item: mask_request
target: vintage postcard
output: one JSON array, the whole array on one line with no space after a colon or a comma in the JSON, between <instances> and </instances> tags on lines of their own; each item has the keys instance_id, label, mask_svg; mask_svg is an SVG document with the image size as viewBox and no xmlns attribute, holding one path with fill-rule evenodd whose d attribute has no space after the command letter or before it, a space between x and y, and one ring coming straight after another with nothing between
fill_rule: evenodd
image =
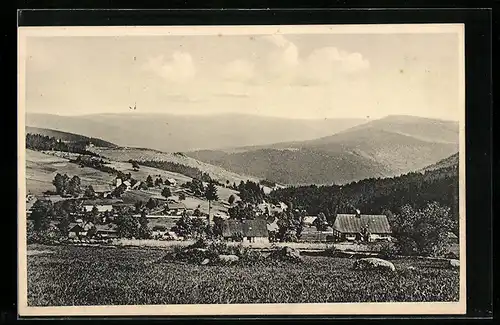
<instances>
[{"instance_id":1,"label":"vintage postcard","mask_svg":"<svg viewBox=\"0 0 500 325\"><path fill-rule=\"evenodd\" d=\"M19 316L170 315L316 315L465 314L465 128L464 25L460 24L424 24L414 25L187 26L139 27L19 27L18 188L18 226Z\"/></svg>"}]
</instances>

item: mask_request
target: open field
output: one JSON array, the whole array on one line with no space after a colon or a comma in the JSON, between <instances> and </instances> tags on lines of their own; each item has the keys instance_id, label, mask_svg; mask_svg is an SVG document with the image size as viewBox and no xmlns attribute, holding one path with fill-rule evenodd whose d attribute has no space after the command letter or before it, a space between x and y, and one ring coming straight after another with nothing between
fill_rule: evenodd
<instances>
[{"instance_id":1,"label":"open field","mask_svg":"<svg viewBox=\"0 0 500 325\"><path fill-rule=\"evenodd\" d=\"M371 271L351 271L353 259L304 256L304 264L265 264L257 266L200 266L158 261L165 255L165 250L154 249L53 246L31 245L27 250L39 252L28 256L28 305L33 306L111 305L174 304L241 303L304 303L339 302L385 302L458 301L459 292L459 272L440 268L430 261L403 259L393 261L397 273L387 274ZM417 269L412 271L405 269L411 265Z\"/></svg>"},{"instance_id":2,"label":"open field","mask_svg":"<svg viewBox=\"0 0 500 325\"><path fill-rule=\"evenodd\" d=\"M93 148L92 151L98 154L108 158L114 161L128 162L130 159L138 161L144 160L167 161L176 163L191 167L197 168L218 180L224 182L227 180L232 184L233 182L237 184L241 181L251 180L252 181L258 181L257 178L249 176L243 176L226 170L220 167L212 165L202 162L190 157L177 155L173 154L149 149L133 148L100 148Z\"/></svg>"},{"instance_id":3,"label":"open field","mask_svg":"<svg viewBox=\"0 0 500 325\"><path fill-rule=\"evenodd\" d=\"M140 169L136 171L133 170L131 163L127 162L111 160L108 165L109 166L125 173L130 173L133 178L141 181L145 181L150 174L153 179L155 179L159 176L164 180L171 178L175 179L179 185L187 182L192 180L190 177L180 174L146 166L140 166Z\"/></svg>"},{"instance_id":4,"label":"open field","mask_svg":"<svg viewBox=\"0 0 500 325\"><path fill-rule=\"evenodd\" d=\"M115 177L109 174L92 168L86 167L81 168L78 164L71 163L66 159L27 149L26 152L26 174L27 190L34 195L40 195L47 191L55 191L52 181L57 173L66 174L70 177L76 175L80 177L82 186L101 184L111 184Z\"/></svg>"}]
</instances>

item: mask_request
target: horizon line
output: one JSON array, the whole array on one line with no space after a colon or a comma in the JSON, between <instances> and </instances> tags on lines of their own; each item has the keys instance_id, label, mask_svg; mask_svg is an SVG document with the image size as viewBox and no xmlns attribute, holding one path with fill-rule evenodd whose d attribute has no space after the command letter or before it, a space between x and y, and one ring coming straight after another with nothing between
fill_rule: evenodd
<instances>
[{"instance_id":1,"label":"horizon line","mask_svg":"<svg viewBox=\"0 0 500 325\"><path fill-rule=\"evenodd\" d=\"M269 118L289 120L320 121L318 120L356 120L373 121L391 117L409 117L427 119L454 122L459 122L459 119L437 117L423 116L404 114L391 114L378 117L370 117L369 115L364 117L349 116L335 117L314 117L310 118L304 117L288 117L273 115L230 112L208 113L185 113L181 114L169 112L133 112L121 113L107 112L84 114L70 114L72 115L40 112L25 112L26 115L48 115L64 117L86 117L104 115L131 116L148 115L152 116L157 115L163 115L168 116L168 115L180 117L212 117L226 115L232 115L247 116Z\"/></svg>"}]
</instances>

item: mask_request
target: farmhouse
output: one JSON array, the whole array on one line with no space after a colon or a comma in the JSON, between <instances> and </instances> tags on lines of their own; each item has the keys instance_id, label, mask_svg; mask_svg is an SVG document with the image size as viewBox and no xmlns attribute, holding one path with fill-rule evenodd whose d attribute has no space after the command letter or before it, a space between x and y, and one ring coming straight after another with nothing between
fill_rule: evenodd
<instances>
[{"instance_id":1,"label":"farmhouse","mask_svg":"<svg viewBox=\"0 0 500 325\"><path fill-rule=\"evenodd\" d=\"M152 228L152 234L153 238L157 239L174 240L178 240L179 238L175 232L169 230L167 226L161 225L157 225Z\"/></svg>"},{"instance_id":2,"label":"farmhouse","mask_svg":"<svg viewBox=\"0 0 500 325\"><path fill-rule=\"evenodd\" d=\"M305 226L302 232L300 237L301 241L310 242L325 242L334 240L333 235L333 229L332 227L328 227L323 231L318 231L316 227L314 226Z\"/></svg>"},{"instance_id":3,"label":"farmhouse","mask_svg":"<svg viewBox=\"0 0 500 325\"><path fill-rule=\"evenodd\" d=\"M177 184L177 181L176 180L172 178L167 178L169 179L166 179L164 183L167 185L174 186L178 185Z\"/></svg>"},{"instance_id":4,"label":"farmhouse","mask_svg":"<svg viewBox=\"0 0 500 325\"><path fill-rule=\"evenodd\" d=\"M94 227L93 223L89 222L87 223L80 222L76 223L71 223L69 226L69 231L68 236L71 238L77 238L86 237L90 234L89 233ZM76 221L81 221L80 219Z\"/></svg>"},{"instance_id":5,"label":"farmhouse","mask_svg":"<svg viewBox=\"0 0 500 325\"><path fill-rule=\"evenodd\" d=\"M317 217L315 216L305 216L303 220L304 226L313 226L313 224Z\"/></svg>"},{"instance_id":6,"label":"farmhouse","mask_svg":"<svg viewBox=\"0 0 500 325\"><path fill-rule=\"evenodd\" d=\"M271 214L284 212L287 208L286 204L285 204L282 202L279 203L275 205L276 204L271 204L266 202L260 203L262 204L257 205L258 213L264 213L268 212Z\"/></svg>"},{"instance_id":7,"label":"farmhouse","mask_svg":"<svg viewBox=\"0 0 500 325\"><path fill-rule=\"evenodd\" d=\"M223 224L223 239L230 241L236 241L242 238L242 241L246 243L269 243L269 236L268 231L267 224L266 220L260 219L253 220L247 220L243 221L235 220L225 220Z\"/></svg>"},{"instance_id":8,"label":"farmhouse","mask_svg":"<svg viewBox=\"0 0 500 325\"><path fill-rule=\"evenodd\" d=\"M116 187L119 187L122 183L122 179L117 177L116 179L115 177L114 184L112 184Z\"/></svg>"},{"instance_id":9,"label":"farmhouse","mask_svg":"<svg viewBox=\"0 0 500 325\"><path fill-rule=\"evenodd\" d=\"M123 183L126 187L126 188L128 191L131 187L132 186L130 181L128 180L124 181Z\"/></svg>"},{"instance_id":10,"label":"farmhouse","mask_svg":"<svg viewBox=\"0 0 500 325\"><path fill-rule=\"evenodd\" d=\"M366 234L369 241L386 240L390 241L391 237L390 236L392 232L387 217L384 215L373 215L351 214L338 214L333 225L333 232L334 238L338 241L346 241L363 240L364 234Z\"/></svg>"},{"instance_id":11,"label":"farmhouse","mask_svg":"<svg viewBox=\"0 0 500 325\"><path fill-rule=\"evenodd\" d=\"M144 187L148 188L147 187L146 185L145 187L145 183L141 181L136 181L138 182L134 183L135 184L131 186L131 189L135 190L136 189L144 188Z\"/></svg>"},{"instance_id":12,"label":"farmhouse","mask_svg":"<svg viewBox=\"0 0 500 325\"><path fill-rule=\"evenodd\" d=\"M108 197L111 194L112 190L110 186L108 185L93 185L92 187L97 197L104 198Z\"/></svg>"},{"instance_id":13,"label":"farmhouse","mask_svg":"<svg viewBox=\"0 0 500 325\"><path fill-rule=\"evenodd\" d=\"M217 217L223 219L228 219L229 217L230 216L226 213L222 211L218 211L214 213L214 217Z\"/></svg>"},{"instance_id":14,"label":"farmhouse","mask_svg":"<svg viewBox=\"0 0 500 325\"><path fill-rule=\"evenodd\" d=\"M186 208L184 204L179 202L174 202L170 201L172 202L168 202L166 207L169 212L170 213L177 214L182 212L186 210Z\"/></svg>"},{"instance_id":15,"label":"farmhouse","mask_svg":"<svg viewBox=\"0 0 500 325\"><path fill-rule=\"evenodd\" d=\"M278 219L276 217L272 222L268 222L267 224L267 228L268 232L278 232L279 228L278 223L277 224Z\"/></svg>"}]
</instances>

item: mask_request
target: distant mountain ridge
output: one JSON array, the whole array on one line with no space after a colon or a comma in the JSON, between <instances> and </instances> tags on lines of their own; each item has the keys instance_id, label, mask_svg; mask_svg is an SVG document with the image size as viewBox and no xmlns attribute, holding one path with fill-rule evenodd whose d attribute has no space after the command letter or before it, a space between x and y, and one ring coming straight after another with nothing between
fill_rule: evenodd
<instances>
[{"instance_id":1,"label":"distant mountain ridge","mask_svg":"<svg viewBox=\"0 0 500 325\"><path fill-rule=\"evenodd\" d=\"M46 114L26 114L26 125L31 126L81 134L85 136L104 139L124 147L136 147L156 149L165 152L179 152L208 149L234 148L257 145L266 145L279 142L308 140L330 135L363 123L365 119L326 119L308 120L294 119L238 114L222 114L206 116L200 115L141 114L127 112L123 114L104 114L77 116L62 116Z\"/></svg>"},{"instance_id":2,"label":"distant mountain ridge","mask_svg":"<svg viewBox=\"0 0 500 325\"><path fill-rule=\"evenodd\" d=\"M458 152L458 122L407 116L388 116L388 117L358 125L332 135L312 140L276 143L271 145L237 148L230 151L199 151L186 153L194 158L238 172L267 178L279 182L295 185L345 183L371 177L387 177L400 175L412 171L416 171Z\"/></svg>"},{"instance_id":3,"label":"distant mountain ridge","mask_svg":"<svg viewBox=\"0 0 500 325\"><path fill-rule=\"evenodd\" d=\"M180 152L205 164L222 168L221 174L234 173L230 178L234 179L239 175L269 180L282 184L298 185L313 184L341 184L373 177L390 177L425 168L458 152L458 122L408 116L395 115L372 121L356 119L308 120L297 120L230 114L207 116L183 116L156 114L105 114L67 117L42 114L27 114L27 125L52 125L54 130L65 130L111 141L124 148L132 148L128 153L137 152L137 148L146 148L165 153ZM185 150L185 148L206 147L200 150ZM311 139L299 140L311 137L317 135ZM150 152L156 157L158 153Z\"/></svg>"},{"instance_id":4,"label":"distant mountain ridge","mask_svg":"<svg viewBox=\"0 0 500 325\"><path fill-rule=\"evenodd\" d=\"M115 144L101 139L89 137L78 134L68 132L64 132L45 128L32 127L28 126L24 129L26 134L37 134L45 136L52 137L65 141L80 142L89 142L97 146L104 147L114 148L119 147Z\"/></svg>"}]
</instances>

